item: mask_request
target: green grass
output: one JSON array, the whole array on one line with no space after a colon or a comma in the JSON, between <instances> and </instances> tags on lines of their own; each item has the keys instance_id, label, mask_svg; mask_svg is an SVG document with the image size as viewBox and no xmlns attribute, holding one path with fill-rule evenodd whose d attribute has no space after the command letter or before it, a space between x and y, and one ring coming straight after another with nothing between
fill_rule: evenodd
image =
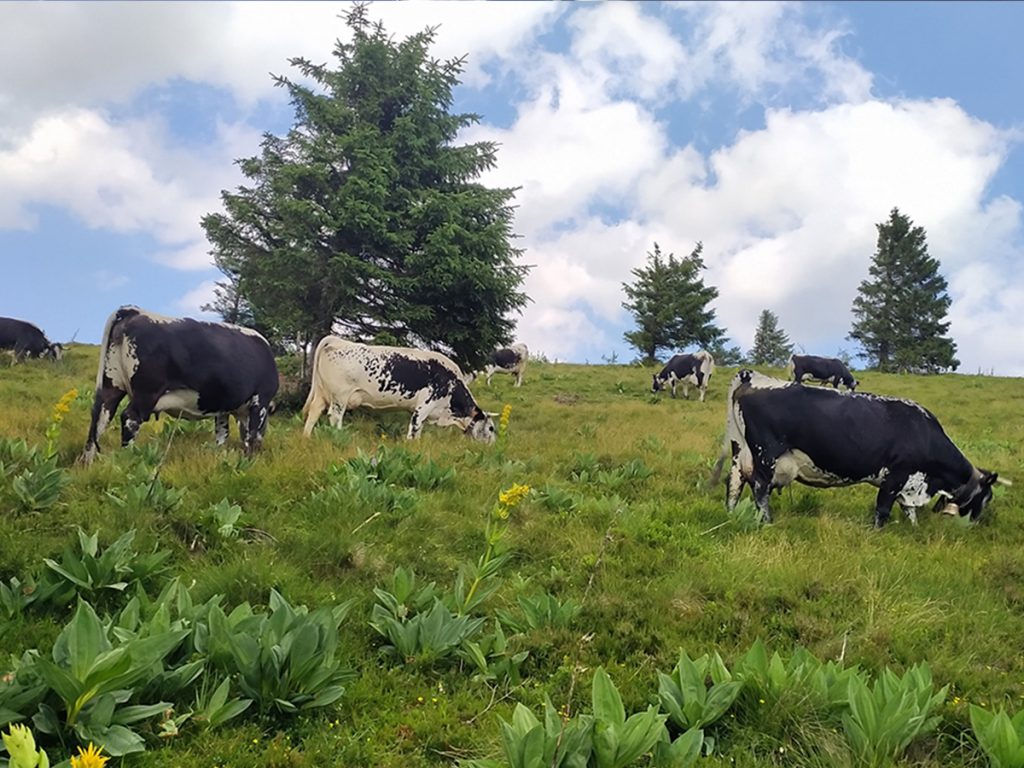
<instances>
[{"instance_id":1,"label":"green grass","mask_svg":"<svg viewBox=\"0 0 1024 768\"><path fill-rule=\"evenodd\" d=\"M250 463L241 456L235 424L226 450L214 447L212 421L179 424L166 416L141 428L138 449L168 453L160 477L185 496L175 509L132 513L117 508L105 493L125 487L128 462L115 425L103 436L101 458L87 469L74 463L85 442L98 348L72 345L63 360L0 368L0 436L42 444L52 406L71 386L80 389L59 435L59 458L72 477L57 506L38 514L18 513L1 487L5 525L0 530L0 579L23 575L70 544L77 526L99 533L104 546L135 527L137 550L172 549L171 571L192 584L197 601L221 593L229 606L244 600L265 606L271 588L310 608L356 597L357 603L342 628L341 655L360 675L333 708L289 718L261 719L250 713L209 734L187 726L173 740L150 739L150 751L124 760L130 766L441 766L463 758L501 755L497 715L508 719L517 700L539 712L545 692L557 706L587 709L592 671L603 664L632 712L656 701L658 671L670 671L683 647L692 657L717 650L730 666L759 638L786 655L799 643L824 660L839 658L873 672L928 660L938 685L952 685L939 730L914 743L903 765L984 765L970 733L967 705L1024 707L1024 513L1020 489L1000 487L981 525L923 513L915 529L897 511L881 533L871 530L874 490L867 486L822 491L796 486L773 498L775 525L745 532L726 517L723 489L706 486L723 434L729 368L715 373L705 403L649 394L650 371L633 367L531 364L521 389L507 376L473 388L484 409L513 406L508 436L501 447L479 446L454 431L430 427L408 449L456 472L454 480L433 490L412 489L408 508L387 508L353 494L326 494L332 466L385 443L403 446L407 415L352 412L339 435L323 422L309 441L301 436L301 416L279 412L272 417L263 453ZM483 552L485 523L500 491L517 482L539 490L511 512L506 539L512 554L485 612L517 609L516 595L546 592L584 604L572 627L531 630L519 641L529 652L521 685L511 690L474 681L468 668L394 668L378 654L380 640L368 624L375 587L387 585L397 565L415 569L418 579L450 590L459 567ZM862 373L862 391L912 398L932 410L972 462L1024 483L1024 390L1017 379L958 376L915 377ZM779 711L761 712L755 703L738 709L711 728L718 745L708 765L852 765L841 730ZM0 653L18 655L28 647L48 648L64 618L29 613L0 630ZM198 547L195 534L204 510L224 498L243 507L238 538Z\"/></svg>"}]
</instances>

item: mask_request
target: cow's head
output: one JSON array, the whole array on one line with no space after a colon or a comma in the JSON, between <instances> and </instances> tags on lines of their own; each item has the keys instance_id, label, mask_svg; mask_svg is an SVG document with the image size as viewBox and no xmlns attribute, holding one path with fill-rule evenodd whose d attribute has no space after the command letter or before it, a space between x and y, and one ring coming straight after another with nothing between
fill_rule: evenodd
<instances>
[{"instance_id":1,"label":"cow's head","mask_svg":"<svg viewBox=\"0 0 1024 768\"><path fill-rule=\"evenodd\" d=\"M843 377L842 382L850 391L855 391L856 387L861 383L852 377L854 376L848 374Z\"/></svg>"},{"instance_id":2,"label":"cow's head","mask_svg":"<svg viewBox=\"0 0 1024 768\"><path fill-rule=\"evenodd\" d=\"M496 440L496 433L495 426L490 414L475 407L473 415L469 423L464 430L464 434L476 440L490 444L493 444Z\"/></svg>"},{"instance_id":3,"label":"cow's head","mask_svg":"<svg viewBox=\"0 0 1024 768\"><path fill-rule=\"evenodd\" d=\"M978 468L967 483L953 491L950 499L943 511L949 514L958 514L962 516L969 516L971 520L977 520L993 497L992 486L997 482L1009 484L1009 481L1001 480L997 473Z\"/></svg>"},{"instance_id":4,"label":"cow's head","mask_svg":"<svg viewBox=\"0 0 1024 768\"><path fill-rule=\"evenodd\" d=\"M50 357L55 360L61 360L63 356L63 346L59 343L52 343L45 348L41 354L41 357Z\"/></svg>"},{"instance_id":5,"label":"cow's head","mask_svg":"<svg viewBox=\"0 0 1024 768\"><path fill-rule=\"evenodd\" d=\"M652 385L651 392L656 393L660 391L664 388L665 382L664 380L659 378L657 374L652 375Z\"/></svg>"}]
</instances>

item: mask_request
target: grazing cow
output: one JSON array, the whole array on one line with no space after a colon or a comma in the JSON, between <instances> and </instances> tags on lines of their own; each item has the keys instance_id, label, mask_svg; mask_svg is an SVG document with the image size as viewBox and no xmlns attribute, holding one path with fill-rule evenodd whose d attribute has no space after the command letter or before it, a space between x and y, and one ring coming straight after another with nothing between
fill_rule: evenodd
<instances>
[{"instance_id":1,"label":"grazing cow","mask_svg":"<svg viewBox=\"0 0 1024 768\"><path fill-rule=\"evenodd\" d=\"M806 355L792 355L788 369L794 381L801 383L805 377L831 384L836 390L841 382L852 392L860 384L854 378L844 363L840 359Z\"/></svg>"},{"instance_id":2,"label":"grazing cow","mask_svg":"<svg viewBox=\"0 0 1024 768\"><path fill-rule=\"evenodd\" d=\"M262 445L271 402L278 389L279 376L269 343L256 331L234 325L166 317L127 305L116 310L107 320L102 341L91 422L82 462L90 463L99 450L99 438L112 419L121 400L129 395L129 403L121 414L123 445L128 445L151 415L163 412L188 418L215 417L216 442L223 445L228 435L228 414L235 413L245 453L249 457Z\"/></svg>"},{"instance_id":3,"label":"grazing cow","mask_svg":"<svg viewBox=\"0 0 1024 768\"><path fill-rule=\"evenodd\" d=\"M442 427L456 425L474 439L489 443L495 442L495 427L490 415L480 409L465 383L460 369L451 359L439 353L416 349L367 345L328 335L320 341L314 354L311 389L303 409L306 419L304 433L309 436L321 414L328 409L331 426L340 428L346 409L360 407L384 410L406 410L412 412L407 438L418 438L424 423L435 423Z\"/></svg>"},{"instance_id":4,"label":"grazing cow","mask_svg":"<svg viewBox=\"0 0 1024 768\"><path fill-rule=\"evenodd\" d=\"M969 515L975 521L992 497L992 486L998 479L997 474L974 467L952 443L933 414L913 401L817 388L807 388L784 382L764 384L765 376L754 380L752 372L744 370L735 376L728 403L726 440L733 462L727 485L727 507L734 509L744 482L750 485L763 520L770 523L769 491L784 487L794 481L817 487L835 487L867 482L879 488L875 506L875 528L880 528L888 521L893 504L898 502L912 523L916 523L916 511L937 494L943 497L936 506L951 514Z\"/></svg>"},{"instance_id":5,"label":"grazing cow","mask_svg":"<svg viewBox=\"0 0 1024 768\"><path fill-rule=\"evenodd\" d=\"M528 359L528 347L522 343L516 343L509 347L496 349L491 354L484 370L487 384L490 387L492 376L496 373L506 373L516 376L515 387L521 386L523 375Z\"/></svg>"},{"instance_id":6,"label":"grazing cow","mask_svg":"<svg viewBox=\"0 0 1024 768\"><path fill-rule=\"evenodd\" d=\"M38 327L28 322L11 318L0 318L0 349L12 350L16 360L20 361L27 357L50 357L56 360L60 360L63 353L63 347L58 343L51 343Z\"/></svg>"},{"instance_id":7,"label":"grazing cow","mask_svg":"<svg viewBox=\"0 0 1024 768\"><path fill-rule=\"evenodd\" d=\"M667 385L671 385L671 397L675 397L677 383L681 382L683 389L683 396L688 399L689 385L693 384L700 392L699 401L704 402L708 384L714 369L714 362L712 356L705 351L701 350L693 354L678 354L673 356L659 373L653 376L651 392L655 393L664 389Z\"/></svg>"}]
</instances>

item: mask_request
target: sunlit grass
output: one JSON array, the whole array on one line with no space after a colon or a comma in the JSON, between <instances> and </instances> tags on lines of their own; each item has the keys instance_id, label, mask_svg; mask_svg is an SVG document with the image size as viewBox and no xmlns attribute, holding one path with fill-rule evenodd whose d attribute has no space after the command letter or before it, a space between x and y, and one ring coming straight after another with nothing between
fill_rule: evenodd
<instances>
[{"instance_id":1,"label":"sunlit grass","mask_svg":"<svg viewBox=\"0 0 1024 768\"><path fill-rule=\"evenodd\" d=\"M331 711L287 722L241 721L211 735L188 734L133 760L133 765L329 765L450 766L456 757L498 753L497 713L507 718L516 700L537 708L545 692L563 703L575 669L615 665L615 677L626 703L643 707L656 687L655 670L671 668L681 646L694 656L715 650L732 663L758 638L784 653L801 643L822 659L840 658L873 671L928 660L940 684L950 683L962 701L1024 705L1024 660L1016 651L1024 629L1024 508L1018 487L998 489L986 520L973 527L923 510L917 529L895 513L883 532L871 531L873 488L821 490L795 487L773 497L775 525L745 531L725 514L722 489L706 487L723 435L725 396L732 370L717 370L705 403L649 393L650 372L632 367L532 364L521 389L505 376L473 386L481 406L494 413L512 405L508 431L498 446L477 445L454 430L427 426L420 441L405 443L408 414L351 413L341 433L321 422L311 439L303 438L301 415L274 413L262 454L251 460L243 457L234 421L227 447L215 447L211 420L189 423L163 417L140 430L136 455L121 448L116 420L103 437L101 458L88 468L74 464L87 436L97 348L74 345L61 363L38 361L0 369L0 437L20 437L40 445L55 401L74 386L80 393L61 425L56 448L72 479L55 506L41 514L8 515L0 532L0 578L23 574L66 547L77 525L99 533L104 544L135 527L138 549L169 548L174 572L193 583L197 600L221 593L228 602L265 603L271 587L310 607L357 597L341 643L360 675ZM585 602L573 630L533 631L523 684L516 691L494 691L455 669L434 673L389 668L377 657L378 642L367 624L373 593L399 565L416 569L417 577L450 590L458 568L481 552L486 518L499 493L515 482L535 489L509 517L505 540L512 553L492 607L513 608L518 594L546 593ZM934 412L971 461L1024 484L1024 394L1018 380L957 376L919 377L863 373L861 390L914 398ZM816 721L802 722L796 712L756 714L717 726L719 756L708 765L848 765L842 734ZM346 460L399 445L456 473L450 485L411 489L408 507L381 510L352 492L329 492ZM137 473L158 466L160 481L184 496L172 510L130 513L111 503ZM911 757L923 765L971 765L978 757L952 732L935 734ZM54 621L28 616L0 634L0 651L12 654L53 639ZM231 541L202 537L203 512L223 499L242 508L240 535ZM585 706L589 676L572 703ZM966 725L965 704L949 714Z\"/></svg>"}]
</instances>

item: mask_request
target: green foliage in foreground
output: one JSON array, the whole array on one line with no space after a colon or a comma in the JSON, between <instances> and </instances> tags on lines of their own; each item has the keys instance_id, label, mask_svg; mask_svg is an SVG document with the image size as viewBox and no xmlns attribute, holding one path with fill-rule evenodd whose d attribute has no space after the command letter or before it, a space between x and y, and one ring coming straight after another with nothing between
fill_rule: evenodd
<instances>
[{"instance_id":1,"label":"green foliage in foreground","mask_svg":"<svg viewBox=\"0 0 1024 768\"><path fill-rule=\"evenodd\" d=\"M1024 629L1024 507L1017 486L1001 488L980 525L924 514L918 527L895 521L881 533L870 530L874 492L869 487L823 490L795 487L777 496L777 523L765 528L725 514L722 490L705 484L721 443L729 370L716 371L705 403L651 399L648 370L626 366L530 365L522 389L501 378L473 392L488 411L511 404L511 419L499 447L476 446L453 430L428 429L418 443L402 442L407 416L355 412L340 435L325 425L303 440L300 420L280 411L273 416L264 452L251 461L242 457L235 437L224 450L214 447L211 422L179 423L167 417L144 425L135 448L122 451L112 430L96 463L87 468L74 464L85 440L97 348L72 346L62 363L35 361L5 369L0 385L0 630L0 652L18 689L0 687L0 711L31 712L45 698L69 741L67 750L27 720L56 763L79 738L33 662L51 655L80 598L93 607L114 649L149 635L192 629L132 699L112 702L111 728L126 708L172 702L172 710L126 724L147 749L124 758L125 765L224 767L349 765L412 768L505 759L502 721L512 724L519 704L544 726L549 699L557 722L593 716L593 670L605 668L622 701L625 721L660 704L659 673L671 677L683 648L691 660L717 656L742 689L725 711L702 730L697 759L681 725L665 720L669 735L631 763L649 767L674 757L704 765L855 766L873 759L848 742L846 697L854 675L872 696L886 669L901 681L927 661L932 689L877 699L877 706L916 712L922 726L899 752L906 735L878 741L880 760L907 766L1013 765L1013 720L1024 701L1024 658L1015 652ZM289 689L296 712L274 703L275 683L262 702L240 688L241 664L223 647L209 662L212 606L229 618L240 605L269 620L272 590L307 617L353 602L334 635L340 697L323 707L303 709L302 690ZM863 390L915 399L933 411L970 460L1013 480L1024 478L1024 394L1017 380L954 376L912 377L859 372ZM382 650L391 643L369 625L381 590L394 594L398 568L416 576L401 623L441 602L450 615L484 619L478 631L438 663L412 664ZM67 478L50 506L32 512L18 501L12 482L52 438L54 464ZM132 530L131 545L58 601L40 600L39 583L59 574L45 564L102 557ZM534 488L504 519L492 517L499 494L517 483ZM49 428L54 403L73 386L79 389L57 433ZM273 641L283 664L288 631L250 634ZM1011 725L998 718L972 725L971 708L1005 714ZM292 676L285 664L266 667L269 680ZM97 539L94 556L84 550L77 530ZM92 716L84 703L75 722Z\"/></svg>"}]
</instances>

